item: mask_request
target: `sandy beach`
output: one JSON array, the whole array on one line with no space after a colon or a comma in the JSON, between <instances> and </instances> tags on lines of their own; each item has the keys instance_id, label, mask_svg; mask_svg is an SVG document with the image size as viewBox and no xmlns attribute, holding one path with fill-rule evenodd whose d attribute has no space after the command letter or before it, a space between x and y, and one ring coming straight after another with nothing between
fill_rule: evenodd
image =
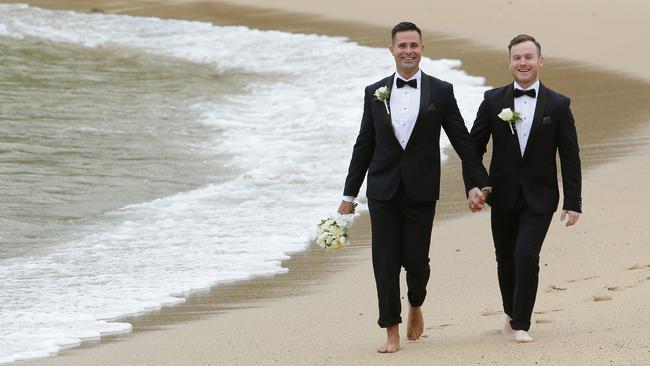
<instances>
[{"instance_id":1,"label":"sandy beach","mask_svg":"<svg viewBox=\"0 0 650 366\"><path fill-rule=\"evenodd\" d=\"M429 295L423 309L425 316L425 338L416 342L402 341L402 351L392 355L379 355L374 351L386 334L376 326L376 298L370 259L367 214L358 221L353 231L354 247L331 256L312 248L284 263L291 271L286 275L223 286L191 298L187 304L134 320L136 332L89 346L70 350L52 358L19 363L25 365L409 365L650 365L650 317L646 314L650 295L650 231L646 230L650 200L643 186L649 175L642 167L649 161L650 73L643 63L650 53L644 36L649 27L643 18L650 6L644 1L579 1L568 4L555 0L535 3L500 0L480 5L465 1L434 5L418 1L408 9L397 9L388 2L309 1L295 4L287 0L237 0L230 4L206 1L190 2L173 0L95 1L91 6L80 0L59 1L27 1L39 7L87 11L94 7L112 13L212 21L218 24L241 24L259 28L346 36L359 43L377 47L387 45L389 29L399 20L412 19L425 30L426 56L458 58L469 73L486 77L487 84L496 86L510 81L504 44L516 33L528 32L540 39L546 59L542 79L547 85L572 97L582 151L584 216L576 227L567 228L555 217L542 252L540 284L531 333L538 341L528 345L517 345L500 332L503 323L489 223L489 211L473 214L466 213L457 159L453 152L443 171L443 190L432 238ZM537 14L522 21L527 26L514 27L512 20L530 13Z\"/></svg>"}]
</instances>

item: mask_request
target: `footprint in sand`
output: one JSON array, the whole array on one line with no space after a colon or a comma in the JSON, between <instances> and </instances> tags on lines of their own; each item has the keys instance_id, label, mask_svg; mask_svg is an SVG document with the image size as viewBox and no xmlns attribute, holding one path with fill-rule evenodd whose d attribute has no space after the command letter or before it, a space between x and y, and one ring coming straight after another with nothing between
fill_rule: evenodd
<instances>
[{"instance_id":1,"label":"footprint in sand","mask_svg":"<svg viewBox=\"0 0 650 366\"><path fill-rule=\"evenodd\" d=\"M439 329L443 329L447 327L451 326L454 324L450 324L446 323L448 324L443 324L436 326L431 326L424 328L427 330Z\"/></svg>"},{"instance_id":2,"label":"footprint in sand","mask_svg":"<svg viewBox=\"0 0 650 366\"><path fill-rule=\"evenodd\" d=\"M592 297L594 302L609 301L613 300L612 296L601 294L597 295L595 295Z\"/></svg>"},{"instance_id":3,"label":"footprint in sand","mask_svg":"<svg viewBox=\"0 0 650 366\"><path fill-rule=\"evenodd\" d=\"M608 289L606 290L611 291L621 291L625 290L628 286L611 286L606 288Z\"/></svg>"},{"instance_id":4,"label":"footprint in sand","mask_svg":"<svg viewBox=\"0 0 650 366\"><path fill-rule=\"evenodd\" d=\"M545 319L537 319L536 322L536 324L547 324L552 323L552 321Z\"/></svg>"},{"instance_id":5,"label":"footprint in sand","mask_svg":"<svg viewBox=\"0 0 650 366\"><path fill-rule=\"evenodd\" d=\"M543 310L539 311L535 311L534 314L540 315L550 313L562 311L564 309L557 308L559 309Z\"/></svg>"},{"instance_id":6,"label":"footprint in sand","mask_svg":"<svg viewBox=\"0 0 650 366\"><path fill-rule=\"evenodd\" d=\"M628 268L625 269L629 270L637 270L641 269L650 268L650 264L642 264L638 263Z\"/></svg>"},{"instance_id":7,"label":"footprint in sand","mask_svg":"<svg viewBox=\"0 0 650 366\"><path fill-rule=\"evenodd\" d=\"M568 280L565 282L571 283L583 281L594 279L599 277L597 276L590 276L588 277L580 278L578 279Z\"/></svg>"},{"instance_id":8,"label":"footprint in sand","mask_svg":"<svg viewBox=\"0 0 650 366\"><path fill-rule=\"evenodd\" d=\"M496 310L490 309L483 309L485 310L481 311L481 316L491 316L501 314L503 314L503 311Z\"/></svg>"},{"instance_id":9,"label":"footprint in sand","mask_svg":"<svg viewBox=\"0 0 650 366\"><path fill-rule=\"evenodd\" d=\"M638 279L633 283L625 285L611 286L605 287L610 291L622 291L626 289L633 288L637 287L645 282L650 279L650 277L646 277L644 278L640 278Z\"/></svg>"},{"instance_id":10,"label":"footprint in sand","mask_svg":"<svg viewBox=\"0 0 650 366\"><path fill-rule=\"evenodd\" d=\"M550 285L546 287L545 292L548 293L559 292L568 290L567 289L567 288L554 285Z\"/></svg>"}]
</instances>

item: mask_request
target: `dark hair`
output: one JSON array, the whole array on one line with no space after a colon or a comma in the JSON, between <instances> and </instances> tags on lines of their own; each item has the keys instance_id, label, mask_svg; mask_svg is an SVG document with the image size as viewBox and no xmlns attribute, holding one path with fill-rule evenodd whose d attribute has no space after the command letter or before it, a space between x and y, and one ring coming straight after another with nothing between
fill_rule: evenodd
<instances>
[{"instance_id":1,"label":"dark hair","mask_svg":"<svg viewBox=\"0 0 650 366\"><path fill-rule=\"evenodd\" d=\"M518 44L529 41L533 42L537 48L538 56L541 56L541 45L537 42L535 38L529 35L524 34L520 34L513 38L510 42L508 46L509 54L510 52L512 47Z\"/></svg>"},{"instance_id":2,"label":"dark hair","mask_svg":"<svg viewBox=\"0 0 650 366\"><path fill-rule=\"evenodd\" d=\"M396 33L400 32L409 31L416 31L421 39L422 38L422 34L420 29L414 23L408 22L401 22L396 25L393 28L391 32L391 39L394 40L395 38Z\"/></svg>"}]
</instances>

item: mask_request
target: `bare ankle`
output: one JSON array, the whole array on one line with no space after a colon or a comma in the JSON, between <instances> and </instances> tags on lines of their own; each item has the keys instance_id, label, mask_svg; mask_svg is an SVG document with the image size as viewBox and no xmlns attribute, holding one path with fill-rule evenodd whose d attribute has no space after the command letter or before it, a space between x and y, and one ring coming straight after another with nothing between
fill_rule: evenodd
<instances>
[{"instance_id":1,"label":"bare ankle","mask_svg":"<svg viewBox=\"0 0 650 366\"><path fill-rule=\"evenodd\" d=\"M387 339L386 343L378 348L376 352L383 353L393 353L399 351L399 339L400 341L399 332L399 324L397 324L386 328L387 335Z\"/></svg>"},{"instance_id":2,"label":"bare ankle","mask_svg":"<svg viewBox=\"0 0 650 366\"><path fill-rule=\"evenodd\" d=\"M421 307L411 307L410 309L407 330L407 338L412 341L419 339L423 335L424 329L424 322Z\"/></svg>"},{"instance_id":3,"label":"bare ankle","mask_svg":"<svg viewBox=\"0 0 650 366\"><path fill-rule=\"evenodd\" d=\"M395 340L399 341L399 324L397 324L386 328L387 336L388 341Z\"/></svg>"}]
</instances>

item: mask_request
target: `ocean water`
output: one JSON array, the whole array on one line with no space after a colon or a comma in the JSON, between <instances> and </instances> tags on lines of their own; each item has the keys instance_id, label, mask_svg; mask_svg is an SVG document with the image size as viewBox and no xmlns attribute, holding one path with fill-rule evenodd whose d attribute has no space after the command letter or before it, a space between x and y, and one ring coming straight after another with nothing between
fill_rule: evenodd
<instances>
[{"instance_id":1,"label":"ocean water","mask_svg":"<svg viewBox=\"0 0 650 366\"><path fill-rule=\"evenodd\" d=\"M218 26L208 23L150 18L48 11L23 5L0 5L0 205L0 363L47 356L103 335L130 332L131 326L118 319L182 302L187 294L225 282L285 272L280 262L309 245L317 221L336 210L362 111L363 87L394 71L392 58L387 50L361 46L342 38ZM452 83L465 120L471 123L485 87L483 78L466 75L458 60L422 60L422 70Z\"/></svg>"}]
</instances>

